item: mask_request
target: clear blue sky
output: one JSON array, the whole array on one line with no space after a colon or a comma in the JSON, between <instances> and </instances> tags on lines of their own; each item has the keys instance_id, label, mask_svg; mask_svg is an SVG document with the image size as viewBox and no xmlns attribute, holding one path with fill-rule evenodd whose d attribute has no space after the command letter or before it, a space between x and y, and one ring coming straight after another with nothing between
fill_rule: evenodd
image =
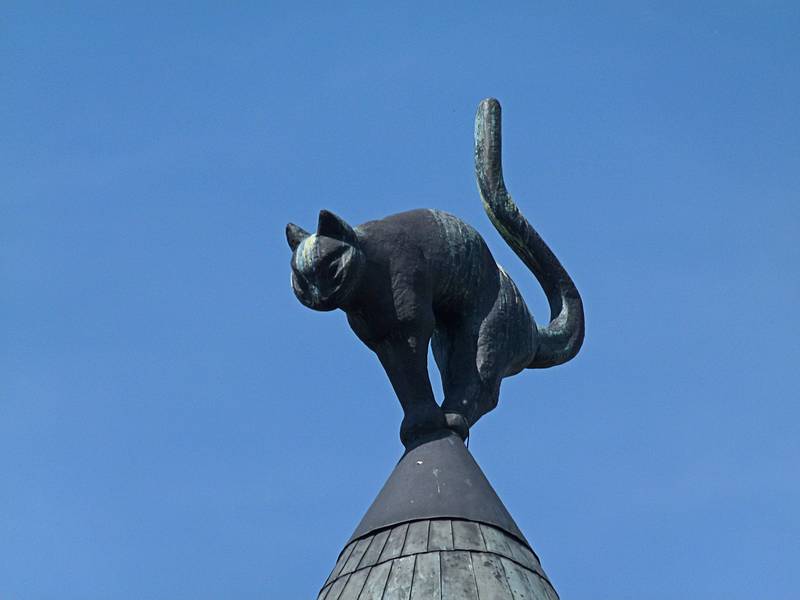
<instances>
[{"instance_id":1,"label":"clear blue sky","mask_svg":"<svg viewBox=\"0 0 800 600\"><path fill-rule=\"evenodd\" d=\"M482 211L472 173L472 120L479 99L495 95L504 105L506 175L510 190L573 275L587 306L587 340L579 359L559 369L525 373L505 382L499 408L474 428L471 449L538 553L564 599L796 599L800 585L800 421L798 363L800 279L800 5L796 2L742 2L516 3L319 4L298 8L292 3L190 4L4 3L0 30L0 597L16 600L312 598L341 548L398 458L400 409L374 356L348 330L343 313L313 313L297 303L289 287L289 256L282 230L288 220L313 228L319 208L330 208L354 224L415 207L441 207L474 224L521 287L539 320L546 318L546 302L531 276L495 233Z\"/></svg>"}]
</instances>

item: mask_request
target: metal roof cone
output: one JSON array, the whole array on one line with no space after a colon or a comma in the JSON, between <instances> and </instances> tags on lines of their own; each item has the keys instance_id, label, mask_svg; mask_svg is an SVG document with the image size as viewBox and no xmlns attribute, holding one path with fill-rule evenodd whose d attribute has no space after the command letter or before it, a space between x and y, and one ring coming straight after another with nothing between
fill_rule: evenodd
<instances>
[{"instance_id":1,"label":"metal roof cone","mask_svg":"<svg viewBox=\"0 0 800 600\"><path fill-rule=\"evenodd\" d=\"M341 553L334 568L319 594L318 600L382 600L392 598L407 600L554 600L558 598L532 549L461 439L456 434L446 433L418 445L404 454Z\"/></svg>"}]
</instances>

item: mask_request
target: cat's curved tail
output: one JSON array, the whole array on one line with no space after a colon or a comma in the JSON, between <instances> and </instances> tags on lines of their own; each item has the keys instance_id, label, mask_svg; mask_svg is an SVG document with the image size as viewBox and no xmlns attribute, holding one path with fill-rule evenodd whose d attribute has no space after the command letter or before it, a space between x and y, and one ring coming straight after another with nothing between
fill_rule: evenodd
<instances>
[{"instance_id":1,"label":"cat's curved tail","mask_svg":"<svg viewBox=\"0 0 800 600\"><path fill-rule=\"evenodd\" d=\"M547 326L538 328L538 350L528 368L546 368L567 362L577 354L581 347L584 336L584 315L582 301L574 283L555 255L519 210L506 189L502 174L501 151L501 108L497 99L489 98L481 102L477 111L475 125L475 168L478 185L485 209L492 223L504 239L536 277L546 294L551 312L550 321Z\"/></svg>"}]
</instances>

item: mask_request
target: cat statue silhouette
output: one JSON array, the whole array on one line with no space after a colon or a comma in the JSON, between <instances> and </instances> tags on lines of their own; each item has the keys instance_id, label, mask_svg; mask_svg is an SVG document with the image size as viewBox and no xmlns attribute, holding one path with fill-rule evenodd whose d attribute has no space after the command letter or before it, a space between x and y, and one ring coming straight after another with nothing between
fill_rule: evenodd
<instances>
[{"instance_id":1,"label":"cat statue silhouette","mask_svg":"<svg viewBox=\"0 0 800 600\"><path fill-rule=\"evenodd\" d=\"M584 336L583 304L574 283L554 254L518 209L505 188L501 162L501 110L498 101L490 98L480 102L475 121L475 169L483 204L491 222L540 283L548 300L551 313L547 326L537 326L514 282L496 262L479 232L453 215L438 211L419 208L353 227L329 211L321 210L315 234L290 223L285 232L291 250L292 288L303 305L322 312L342 308L353 331L378 357L405 412L399 436L407 449L449 428L465 439L476 420L497 406L501 380L525 369L546 368L567 362L579 352ZM426 367L429 343L440 372L444 396L441 407L436 402Z\"/></svg>"}]
</instances>

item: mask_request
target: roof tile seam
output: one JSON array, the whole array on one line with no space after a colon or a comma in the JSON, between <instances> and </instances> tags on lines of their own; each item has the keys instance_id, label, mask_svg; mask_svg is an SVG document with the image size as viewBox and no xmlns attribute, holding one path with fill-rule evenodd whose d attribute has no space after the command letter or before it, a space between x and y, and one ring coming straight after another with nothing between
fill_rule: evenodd
<instances>
[{"instance_id":1,"label":"roof tile seam","mask_svg":"<svg viewBox=\"0 0 800 600\"><path fill-rule=\"evenodd\" d=\"M366 551L374 538L364 538L359 541L351 554L350 558L346 562L341 572L346 572L351 573L355 571L366 553ZM348 566L355 557L355 560L352 568L348 571Z\"/></svg>"},{"instance_id":2,"label":"roof tile seam","mask_svg":"<svg viewBox=\"0 0 800 600\"><path fill-rule=\"evenodd\" d=\"M546 583L549 589L555 594L557 599L560 600L560 598L553 585L546 576L538 572L526 569L531 572ZM502 568L507 581L511 583L512 579L509 575L504 562L500 560L500 564ZM506 557L500 557L505 558L516 565L521 566L517 561L510 560Z\"/></svg>"},{"instance_id":3,"label":"roof tile seam","mask_svg":"<svg viewBox=\"0 0 800 600\"><path fill-rule=\"evenodd\" d=\"M338 595L336 599L337 600L341 597L349 581L353 574L351 573L350 575L340 590Z\"/></svg>"},{"instance_id":4,"label":"roof tile seam","mask_svg":"<svg viewBox=\"0 0 800 600\"><path fill-rule=\"evenodd\" d=\"M510 590L511 588L511 580L507 571L505 565L502 560L499 560L500 565L503 570L503 573L505 578L508 583ZM512 596L513 594L513 588L512 591Z\"/></svg>"},{"instance_id":5,"label":"roof tile seam","mask_svg":"<svg viewBox=\"0 0 800 600\"><path fill-rule=\"evenodd\" d=\"M467 518L463 516L453 516L445 514L428 516L416 518L394 521L383 526L368 530L359 536L349 538L346 542L345 548L361 539L404 524L408 524L422 521L437 521L446 520L478 523L492 527L511 537L535 553L528 541L524 538L495 523L474 518Z\"/></svg>"},{"instance_id":6,"label":"roof tile seam","mask_svg":"<svg viewBox=\"0 0 800 600\"><path fill-rule=\"evenodd\" d=\"M370 548L375 541L375 536L372 536L369 541L369 543L366 548L363 554L359 559L358 563L355 566L352 572L359 570L360 566L364 559L368 554Z\"/></svg>"},{"instance_id":7,"label":"roof tile seam","mask_svg":"<svg viewBox=\"0 0 800 600\"><path fill-rule=\"evenodd\" d=\"M542 575L538 573L535 573L538 577L546 583L550 591L554 594L555 594L557 600L561 600L554 586L547 577Z\"/></svg>"},{"instance_id":8,"label":"roof tile seam","mask_svg":"<svg viewBox=\"0 0 800 600\"><path fill-rule=\"evenodd\" d=\"M367 532L360 536L349 540L343 551L360 540L369 537L405 524L410 524L425 521L431 522L436 521L454 521L470 523L476 523L494 528L513 539L532 552L535 558L540 562L539 557L527 541L519 538L518 536L495 524L483 521L462 518L460 517L438 516L434 517L427 517L396 522Z\"/></svg>"},{"instance_id":9,"label":"roof tile seam","mask_svg":"<svg viewBox=\"0 0 800 600\"><path fill-rule=\"evenodd\" d=\"M408 524L404 523L391 529L386 543L377 559L377 562L381 562L402 556L402 552L405 541L405 537L407 534ZM403 537L399 544L394 544L398 548L395 554L395 548L390 547L389 543L394 537L397 531L399 536L399 529L403 527L405 524L405 528L402 533ZM387 553L387 546L390 552L383 561L380 559Z\"/></svg>"},{"instance_id":10,"label":"roof tile seam","mask_svg":"<svg viewBox=\"0 0 800 600\"><path fill-rule=\"evenodd\" d=\"M388 585L390 579L395 566L394 562L389 568L380 596L378 598L382 599L385 595Z\"/></svg>"},{"instance_id":11,"label":"roof tile seam","mask_svg":"<svg viewBox=\"0 0 800 600\"><path fill-rule=\"evenodd\" d=\"M483 541L483 545L488 551L488 546L486 542L486 540L482 527L481 528L479 523L478 530L478 531L481 537L482 543Z\"/></svg>"},{"instance_id":12,"label":"roof tile seam","mask_svg":"<svg viewBox=\"0 0 800 600\"><path fill-rule=\"evenodd\" d=\"M355 546L355 542L345 547L340 553L334 566L328 578L325 583L325 585L329 584L339 576ZM342 559L343 554L349 550L347 557L348 558Z\"/></svg>"},{"instance_id":13,"label":"roof tile seam","mask_svg":"<svg viewBox=\"0 0 800 600\"><path fill-rule=\"evenodd\" d=\"M356 566L356 570L363 568L362 565L363 562L367 556L370 548L374 542L378 537L378 534L373 536L373 537L369 547L367 549L359 562L359 565ZM389 539L389 535L386 535L383 540L381 547L376 554L376 560L379 559ZM369 565L363 565L366 566L371 566Z\"/></svg>"},{"instance_id":14,"label":"roof tile seam","mask_svg":"<svg viewBox=\"0 0 800 600\"><path fill-rule=\"evenodd\" d=\"M367 575L363 580L360 587L353 597L356 600L360 597L366 585L366 584L368 577L368 573ZM355 575L354 571L351 575Z\"/></svg>"},{"instance_id":15,"label":"roof tile seam","mask_svg":"<svg viewBox=\"0 0 800 600\"><path fill-rule=\"evenodd\" d=\"M413 592L414 586L414 581L416 572L417 554L413 554L414 560L411 569L411 578L409 590L409 599Z\"/></svg>"},{"instance_id":16,"label":"roof tile seam","mask_svg":"<svg viewBox=\"0 0 800 600\"><path fill-rule=\"evenodd\" d=\"M439 566L439 585L440 597L444 597L444 583L443 570L442 553L437 551L438 556Z\"/></svg>"},{"instance_id":17,"label":"roof tile seam","mask_svg":"<svg viewBox=\"0 0 800 600\"><path fill-rule=\"evenodd\" d=\"M399 551L398 558L402 556L403 556L403 551L405 547L408 536L408 532L410 528L410 524L408 524L405 529L402 542L399 546Z\"/></svg>"},{"instance_id":18,"label":"roof tile seam","mask_svg":"<svg viewBox=\"0 0 800 600\"><path fill-rule=\"evenodd\" d=\"M406 557L414 556L416 565L416 557L423 554L432 554L436 553L440 554L440 563L441 561L441 554L445 552L469 552L470 555L483 553L492 555L502 559L503 558L536 575L545 581L552 587L554 586L549 580L546 575L521 563L512 557L488 550L430 550L404 555L395 556L375 563L371 565L360 567L349 573L343 573L330 581L326 582L321 591L331 586L339 579L350 576L365 569L375 568L387 563Z\"/></svg>"},{"instance_id":19,"label":"roof tile seam","mask_svg":"<svg viewBox=\"0 0 800 600\"><path fill-rule=\"evenodd\" d=\"M346 586L347 582L352 574L348 574L344 582L341 586L336 596L337 597L329 596L333 587L338 579L331 583L329 587L328 591L325 596L325 600L337 600Z\"/></svg>"},{"instance_id":20,"label":"roof tile seam","mask_svg":"<svg viewBox=\"0 0 800 600\"><path fill-rule=\"evenodd\" d=\"M477 600L480 600L480 589L477 581L477 577L475 571L472 553L474 552L467 551L469 556L469 567L472 574Z\"/></svg>"},{"instance_id":21,"label":"roof tile seam","mask_svg":"<svg viewBox=\"0 0 800 600\"><path fill-rule=\"evenodd\" d=\"M508 547L509 553L508 555L504 555L491 551L490 552L504 556L517 564L519 564L541 575L546 579L547 579L538 556L529 546L523 544L523 547L529 550L533 556L538 567L533 569L525 565L514 556L514 551L510 546ZM484 523L480 523L481 527L478 528L482 537L484 544L488 551L489 545L487 542L482 526L492 527L504 533L508 533L491 525L488 525ZM517 539L512 536L511 537L516 540Z\"/></svg>"}]
</instances>

